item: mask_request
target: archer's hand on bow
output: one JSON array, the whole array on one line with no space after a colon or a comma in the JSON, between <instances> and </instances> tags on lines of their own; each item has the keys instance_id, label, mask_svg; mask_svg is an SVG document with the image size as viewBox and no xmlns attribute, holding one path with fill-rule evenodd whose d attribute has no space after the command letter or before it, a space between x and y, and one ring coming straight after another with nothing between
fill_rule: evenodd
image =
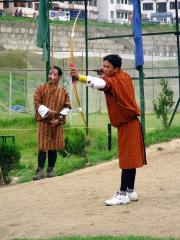
<instances>
[{"instance_id":1,"label":"archer's hand on bow","mask_svg":"<svg viewBox=\"0 0 180 240\"><path fill-rule=\"evenodd\" d=\"M79 77L77 69L73 68L72 68L70 72L70 76L71 76L73 82L77 82L79 79Z\"/></svg>"}]
</instances>

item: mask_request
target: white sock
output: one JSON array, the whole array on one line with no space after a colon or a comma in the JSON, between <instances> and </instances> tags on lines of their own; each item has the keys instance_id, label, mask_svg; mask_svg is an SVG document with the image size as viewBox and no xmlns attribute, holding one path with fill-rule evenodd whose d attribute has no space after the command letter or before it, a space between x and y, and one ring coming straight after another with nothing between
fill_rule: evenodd
<instances>
[{"instance_id":1,"label":"white sock","mask_svg":"<svg viewBox=\"0 0 180 240\"><path fill-rule=\"evenodd\" d=\"M131 193L135 190L133 189L129 189L128 187L127 192L129 193Z\"/></svg>"}]
</instances>

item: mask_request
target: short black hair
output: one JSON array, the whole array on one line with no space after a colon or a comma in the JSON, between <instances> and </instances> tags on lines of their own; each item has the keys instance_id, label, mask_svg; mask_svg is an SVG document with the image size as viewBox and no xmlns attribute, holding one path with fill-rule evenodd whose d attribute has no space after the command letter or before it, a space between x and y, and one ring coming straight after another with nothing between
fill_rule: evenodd
<instances>
[{"instance_id":1,"label":"short black hair","mask_svg":"<svg viewBox=\"0 0 180 240\"><path fill-rule=\"evenodd\" d=\"M103 58L103 61L107 61L111 63L113 66L114 67L119 67L117 68L121 69L122 61L121 57L117 54L110 54L106 56Z\"/></svg>"},{"instance_id":2,"label":"short black hair","mask_svg":"<svg viewBox=\"0 0 180 240\"><path fill-rule=\"evenodd\" d=\"M57 70L58 72L58 74L61 78L62 74L62 69L59 67L55 65L51 68L53 68Z\"/></svg>"}]
</instances>

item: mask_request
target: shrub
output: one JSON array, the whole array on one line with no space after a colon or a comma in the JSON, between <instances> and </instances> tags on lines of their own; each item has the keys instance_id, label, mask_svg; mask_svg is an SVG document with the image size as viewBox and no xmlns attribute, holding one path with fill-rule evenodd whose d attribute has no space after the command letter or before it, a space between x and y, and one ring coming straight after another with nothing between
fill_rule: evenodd
<instances>
[{"instance_id":1,"label":"shrub","mask_svg":"<svg viewBox=\"0 0 180 240\"><path fill-rule=\"evenodd\" d=\"M71 128L73 129L68 129L68 131L66 131L65 138L65 149L68 153L72 154L83 155L85 154L85 148L88 143L86 139L86 135L82 130L78 129L75 129Z\"/></svg>"},{"instance_id":2,"label":"shrub","mask_svg":"<svg viewBox=\"0 0 180 240\"><path fill-rule=\"evenodd\" d=\"M13 101L12 104L12 105L16 105L25 106L26 104L26 99L22 97L20 98L19 98Z\"/></svg>"},{"instance_id":3,"label":"shrub","mask_svg":"<svg viewBox=\"0 0 180 240\"><path fill-rule=\"evenodd\" d=\"M160 119L162 121L164 128L167 128L168 126L168 114L170 111L174 103L173 98L173 92L168 86L168 81L164 79L161 79L160 82L161 88L162 88L160 93L157 99L153 101L153 108L156 115L158 119Z\"/></svg>"},{"instance_id":4,"label":"shrub","mask_svg":"<svg viewBox=\"0 0 180 240\"><path fill-rule=\"evenodd\" d=\"M16 146L12 145L4 144L0 144L0 164L2 171L3 176L5 183L9 183L10 181L8 175L10 171L17 168L18 167L21 155L19 151Z\"/></svg>"}]
</instances>

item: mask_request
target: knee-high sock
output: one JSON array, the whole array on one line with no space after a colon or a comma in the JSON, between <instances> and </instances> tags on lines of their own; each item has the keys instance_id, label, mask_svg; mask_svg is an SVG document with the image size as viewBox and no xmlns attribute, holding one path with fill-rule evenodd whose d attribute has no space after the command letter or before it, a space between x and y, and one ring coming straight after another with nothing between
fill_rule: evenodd
<instances>
[{"instance_id":1,"label":"knee-high sock","mask_svg":"<svg viewBox=\"0 0 180 240\"><path fill-rule=\"evenodd\" d=\"M136 173L136 169L131 169L129 178L128 187L129 190L133 190L134 189L135 181Z\"/></svg>"},{"instance_id":2,"label":"knee-high sock","mask_svg":"<svg viewBox=\"0 0 180 240\"><path fill-rule=\"evenodd\" d=\"M44 166L46 159L46 152L43 151L39 151L38 156L38 167L40 168L44 168Z\"/></svg>"},{"instance_id":3,"label":"knee-high sock","mask_svg":"<svg viewBox=\"0 0 180 240\"><path fill-rule=\"evenodd\" d=\"M48 167L50 168L54 168L56 162L57 156L57 151L55 150L48 150Z\"/></svg>"},{"instance_id":4,"label":"knee-high sock","mask_svg":"<svg viewBox=\"0 0 180 240\"><path fill-rule=\"evenodd\" d=\"M134 189L135 177L136 173L136 169L122 169L121 178L121 182L120 191L124 192L127 191L127 188L132 189Z\"/></svg>"}]
</instances>

